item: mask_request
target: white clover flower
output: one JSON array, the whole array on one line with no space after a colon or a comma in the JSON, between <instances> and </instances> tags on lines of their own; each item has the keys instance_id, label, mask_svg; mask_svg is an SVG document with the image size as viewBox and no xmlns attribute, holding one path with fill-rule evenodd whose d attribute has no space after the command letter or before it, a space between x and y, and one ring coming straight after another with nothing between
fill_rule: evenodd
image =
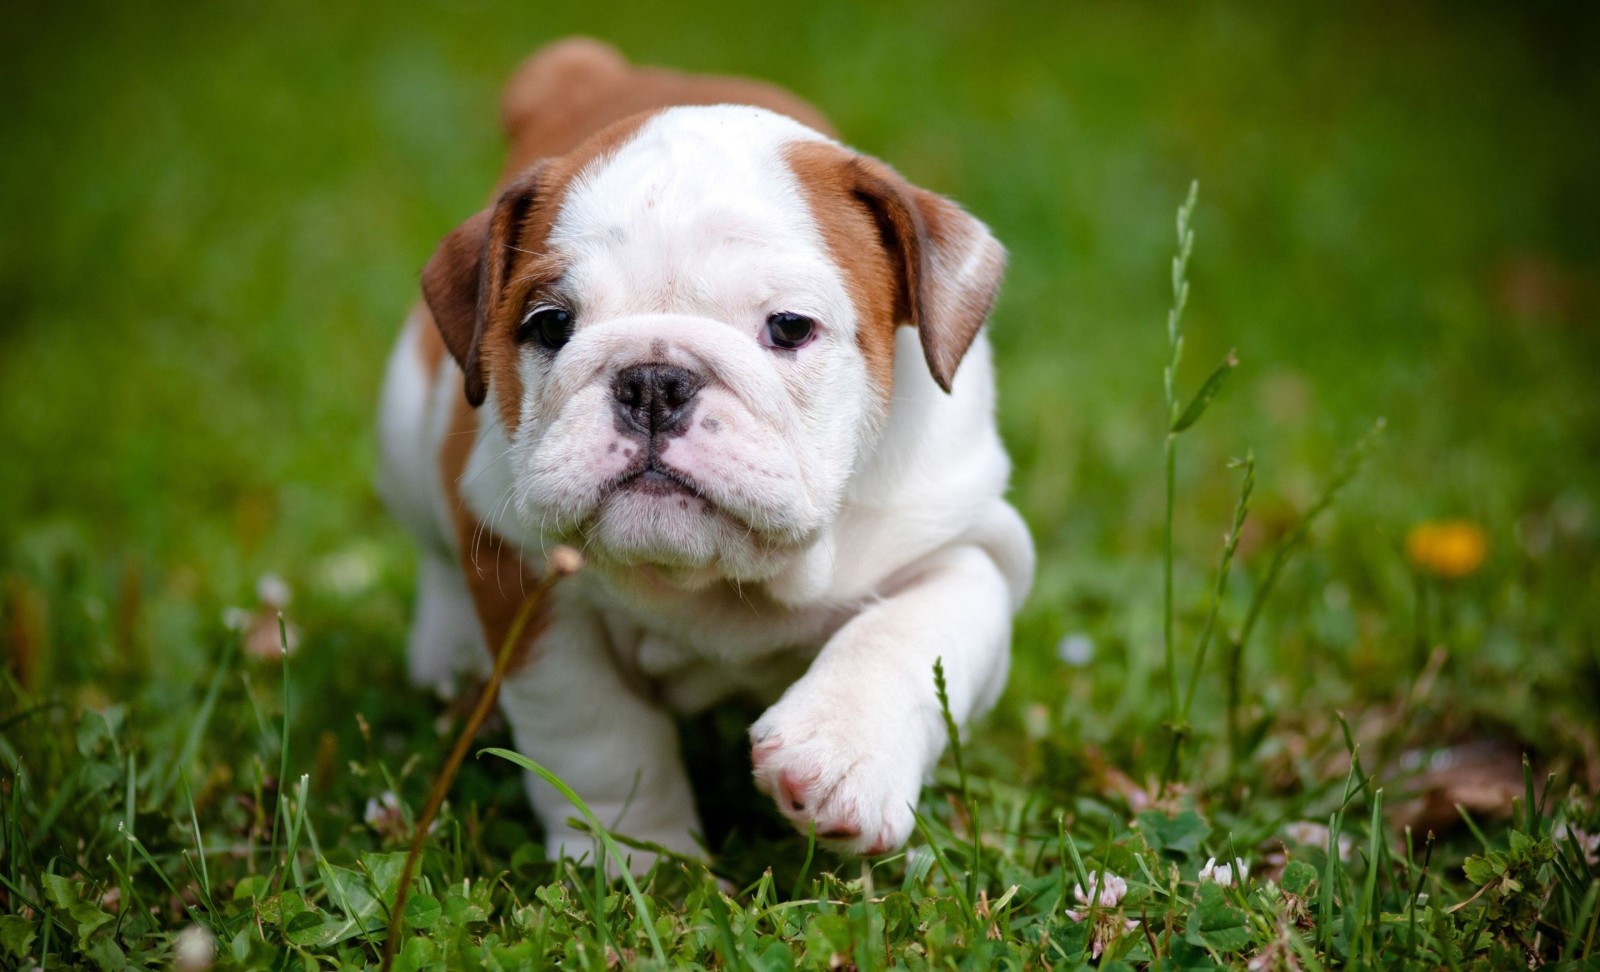
<instances>
[{"instance_id":1,"label":"white clover flower","mask_svg":"<svg viewBox=\"0 0 1600 972\"><path fill-rule=\"evenodd\" d=\"M1230 887L1234 886L1236 875L1241 881L1248 876L1249 870L1247 863L1242 859L1236 858L1233 863L1225 863L1218 865L1214 857L1208 859L1207 864L1199 871L1198 880L1203 883L1209 880L1222 887Z\"/></svg>"},{"instance_id":2,"label":"white clover flower","mask_svg":"<svg viewBox=\"0 0 1600 972\"><path fill-rule=\"evenodd\" d=\"M366 814L362 816L371 827L375 827L400 814L400 800L393 790L385 790L377 796L366 799Z\"/></svg>"},{"instance_id":3,"label":"white clover flower","mask_svg":"<svg viewBox=\"0 0 1600 972\"><path fill-rule=\"evenodd\" d=\"M1326 825L1310 821L1297 821L1285 825L1283 832L1292 842L1325 850L1328 848L1330 832ZM1341 834L1338 841L1338 851L1341 861L1350 861L1354 852L1354 840L1346 834Z\"/></svg>"},{"instance_id":4,"label":"white clover flower","mask_svg":"<svg viewBox=\"0 0 1600 972\"><path fill-rule=\"evenodd\" d=\"M258 598L263 604L280 610L287 607L292 597L292 592L287 582L277 575L268 573L259 578L256 590Z\"/></svg>"},{"instance_id":5,"label":"white clover flower","mask_svg":"<svg viewBox=\"0 0 1600 972\"><path fill-rule=\"evenodd\" d=\"M175 968L184 972L201 972L210 968L216 958L216 941L214 935L205 927L198 925L188 925L177 935L174 944L174 960Z\"/></svg>"},{"instance_id":6,"label":"white clover flower","mask_svg":"<svg viewBox=\"0 0 1600 972\"><path fill-rule=\"evenodd\" d=\"M1056 653L1059 660L1072 667L1085 667L1093 660L1095 650L1094 642L1087 634L1076 632L1064 636L1057 645Z\"/></svg>"},{"instance_id":7,"label":"white clover flower","mask_svg":"<svg viewBox=\"0 0 1600 972\"><path fill-rule=\"evenodd\" d=\"M406 839L411 833L408 825L405 811L397 795L392 791L385 791L377 797L368 799L365 806L364 817L365 823L382 836L394 840ZM428 834L434 833L440 821L436 818L428 825ZM448 801L443 806L448 807Z\"/></svg>"},{"instance_id":8,"label":"white clover flower","mask_svg":"<svg viewBox=\"0 0 1600 972\"><path fill-rule=\"evenodd\" d=\"M399 803L398 797L393 791L385 791L377 797L368 799L365 806L364 819L365 823L382 836L397 839L404 836L406 830L403 812Z\"/></svg>"},{"instance_id":9,"label":"white clover flower","mask_svg":"<svg viewBox=\"0 0 1600 972\"><path fill-rule=\"evenodd\" d=\"M1066 910L1066 914L1074 922L1082 923L1091 917L1087 907L1091 904L1092 896L1102 910L1096 912L1090 932L1090 949L1092 957L1098 959L1108 945L1124 934L1131 932L1139 926L1139 920L1125 918L1116 908L1127 893L1127 883L1123 878L1109 872L1090 871L1087 875L1089 891L1080 884L1074 884L1073 894L1079 908Z\"/></svg>"},{"instance_id":10,"label":"white clover flower","mask_svg":"<svg viewBox=\"0 0 1600 972\"><path fill-rule=\"evenodd\" d=\"M365 547L359 547L333 554L320 561L316 569L316 579L320 586L336 594L344 596L354 596L369 590L377 581L381 571L381 564L375 552Z\"/></svg>"},{"instance_id":11,"label":"white clover flower","mask_svg":"<svg viewBox=\"0 0 1600 972\"><path fill-rule=\"evenodd\" d=\"M1089 871L1087 875L1089 883L1089 890L1078 884L1074 884L1074 897L1079 905L1087 906L1091 904L1090 894L1098 887L1098 903L1100 907L1113 908L1119 904L1127 892L1126 880L1107 871L1102 877L1095 871Z\"/></svg>"}]
</instances>

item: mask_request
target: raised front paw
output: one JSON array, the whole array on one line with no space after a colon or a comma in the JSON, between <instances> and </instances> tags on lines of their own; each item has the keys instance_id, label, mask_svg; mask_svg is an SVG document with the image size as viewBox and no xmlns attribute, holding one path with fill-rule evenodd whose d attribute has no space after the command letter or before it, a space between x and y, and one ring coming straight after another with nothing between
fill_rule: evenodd
<instances>
[{"instance_id":1,"label":"raised front paw","mask_svg":"<svg viewBox=\"0 0 1600 972\"><path fill-rule=\"evenodd\" d=\"M920 792L925 754L918 742L900 727L878 719L840 719L814 715L780 701L753 726L750 732L755 783L762 792L772 796L779 809L803 835L814 829L819 841L842 853L874 855L894 850L904 843L914 827L913 808Z\"/></svg>"}]
</instances>

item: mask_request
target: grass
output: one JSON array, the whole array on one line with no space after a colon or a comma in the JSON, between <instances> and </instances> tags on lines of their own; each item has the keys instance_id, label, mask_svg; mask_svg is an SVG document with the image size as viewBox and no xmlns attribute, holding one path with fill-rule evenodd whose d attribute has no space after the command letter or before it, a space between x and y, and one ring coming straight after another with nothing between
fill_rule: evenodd
<instances>
[{"instance_id":1,"label":"grass","mask_svg":"<svg viewBox=\"0 0 1600 972\"><path fill-rule=\"evenodd\" d=\"M492 3L470 5L109 6L14 11L0 73L15 101L0 122L0 289L8 307L0 370L0 651L0 967L162 967L211 938L221 966L276 968L378 964L417 819L465 715L405 686L400 652L411 593L411 551L373 499L371 418L382 359L433 243L481 201L498 163L492 99L508 67L539 42L578 30L607 36L643 60L771 77L817 101L853 142L983 215L1013 254L993 328L1016 499L1039 541L1041 575L1018 624L1010 689L925 791L911 850L878 860L839 860L790 833L749 784L743 712L726 711L685 726L716 870L670 860L631 890L581 862L545 860L515 767L490 755L465 759L408 887L401 966L611 968L664 962L720 968L926 967L1460 967L1595 961L1600 887L1582 837L1600 832L1600 598L1600 399L1593 393L1600 258L1595 16L1579 9L1142 7L900 3L740 10L682 3L672 16ZM1193 177L1202 185L1183 271L1170 280L1174 211ZM1248 861L1249 878L1225 887L1198 877L1208 859ZM281 656L277 612L255 589L268 572L289 582ZM509 745L493 723L472 753ZM1225 387L1206 377L1236 347Z\"/></svg>"}]
</instances>

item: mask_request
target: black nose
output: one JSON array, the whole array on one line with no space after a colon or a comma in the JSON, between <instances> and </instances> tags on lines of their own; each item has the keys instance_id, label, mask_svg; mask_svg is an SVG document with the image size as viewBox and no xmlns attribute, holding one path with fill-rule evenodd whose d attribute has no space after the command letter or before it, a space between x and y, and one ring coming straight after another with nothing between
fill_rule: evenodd
<instances>
[{"instance_id":1,"label":"black nose","mask_svg":"<svg viewBox=\"0 0 1600 972\"><path fill-rule=\"evenodd\" d=\"M617 419L621 431L652 437L670 437L680 435L687 430L695 396L704 383L703 378L683 368L669 365L649 364L626 368L619 372L613 382Z\"/></svg>"}]
</instances>

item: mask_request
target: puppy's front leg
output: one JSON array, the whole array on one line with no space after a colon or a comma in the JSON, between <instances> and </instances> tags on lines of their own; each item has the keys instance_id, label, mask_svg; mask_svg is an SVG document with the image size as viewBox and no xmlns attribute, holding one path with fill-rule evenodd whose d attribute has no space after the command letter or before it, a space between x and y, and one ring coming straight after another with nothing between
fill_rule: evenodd
<instances>
[{"instance_id":1,"label":"puppy's front leg","mask_svg":"<svg viewBox=\"0 0 1600 972\"><path fill-rule=\"evenodd\" d=\"M558 604L551 625L538 640L528 662L504 681L500 700L520 752L559 776L589 805L603 825L617 833L659 844L687 856L703 856L693 837L700 829L673 722L666 714L629 690L616 672L600 625L587 608L569 603ZM560 852L574 859L594 850L593 838L565 822L579 814L553 787L528 774L530 799L546 830L547 850L552 859ZM636 851L630 867L637 872L647 869L654 856Z\"/></svg>"},{"instance_id":2,"label":"puppy's front leg","mask_svg":"<svg viewBox=\"0 0 1600 972\"><path fill-rule=\"evenodd\" d=\"M941 755L947 738L932 676L935 659L942 658L952 715L961 724L991 705L1002 687L1008 662L1013 595L995 562L978 547L961 546L933 555L912 580L868 606L834 635L808 670L750 730L756 781L802 833L814 827L819 838L838 849L855 853L881 853L902 845L914 827L913 811L923 780Z\"/></svg>"}]
</instances>

